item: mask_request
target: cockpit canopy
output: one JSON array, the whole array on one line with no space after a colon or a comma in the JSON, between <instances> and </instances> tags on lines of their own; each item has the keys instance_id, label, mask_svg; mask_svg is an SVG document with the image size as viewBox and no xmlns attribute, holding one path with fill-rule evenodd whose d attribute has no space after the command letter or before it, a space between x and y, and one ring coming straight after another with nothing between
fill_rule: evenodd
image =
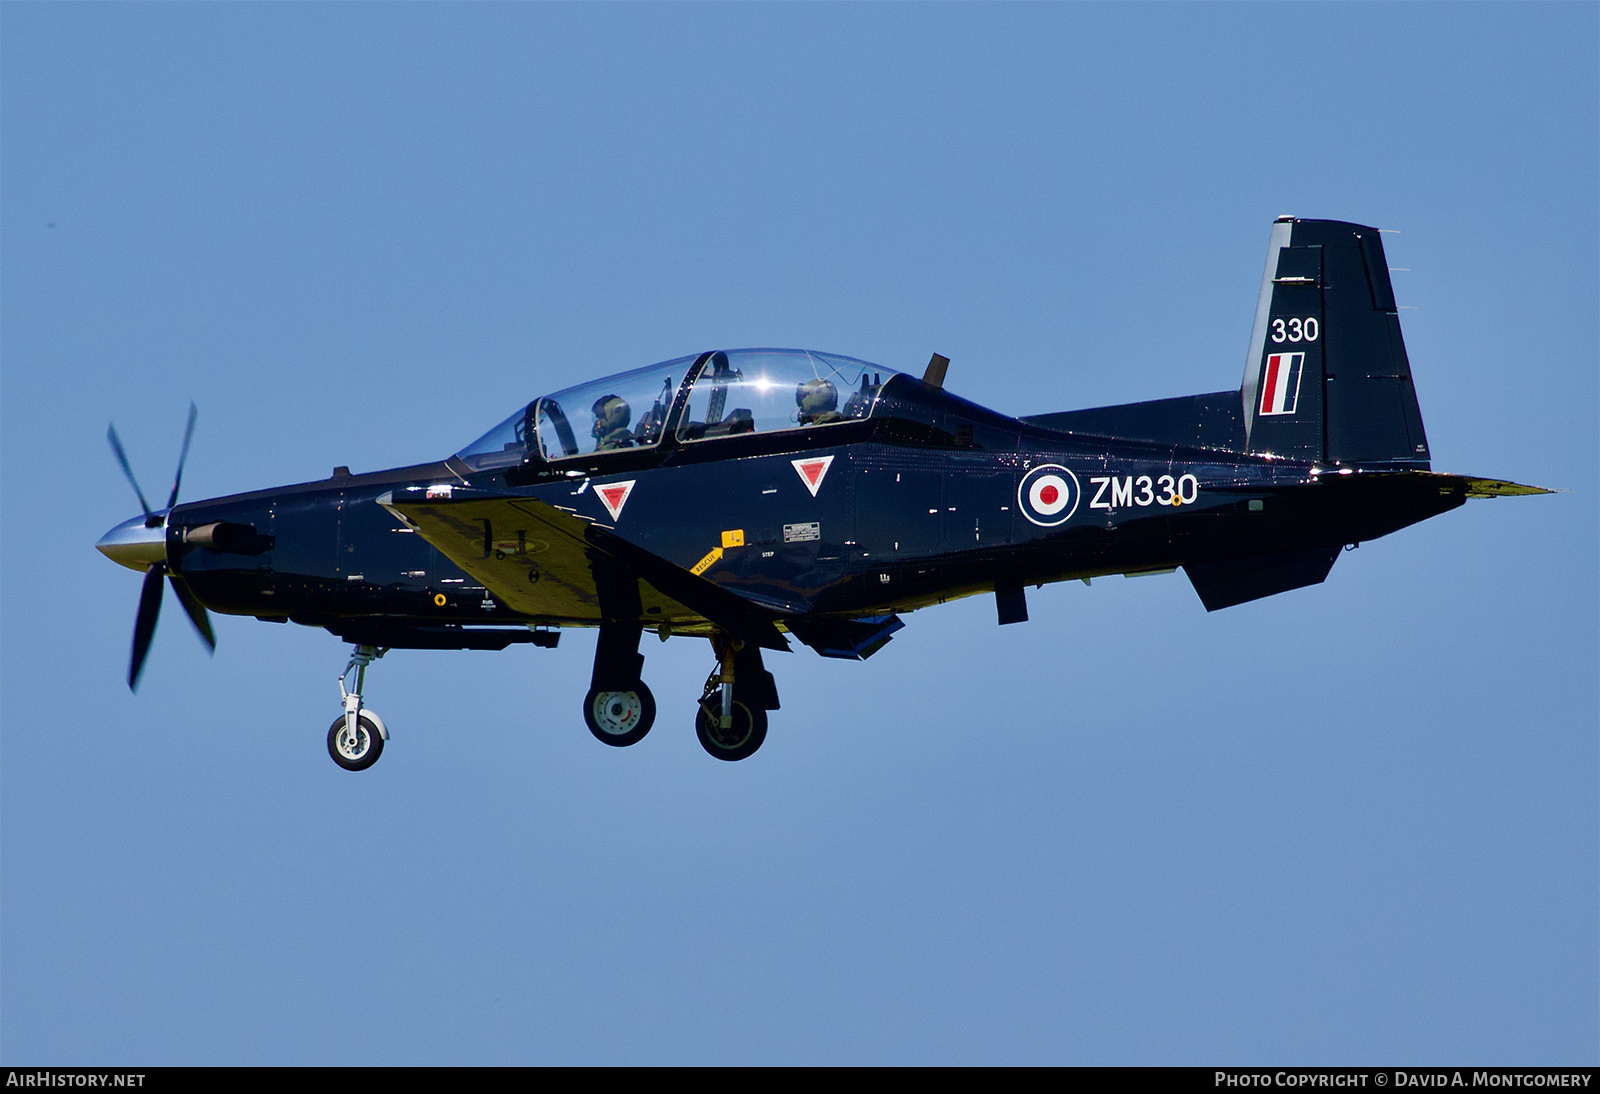
<instances>
[{"instance_id":1,"label":"cockpit canopy","mask_svg":"<svg viewBox=\"0 0 1600 1094\"><path fill-rule=\"evenodd\" d=\"M852 358L804 350L748 349L702 353L611 376L538 398L456 455L478 471L520 463L535 444L534 454L551 463L582 456L657 447L665 436L685 445L728 436L818 427L870 417L882 386L896 372Z\"/></svg>"}]
</instances>

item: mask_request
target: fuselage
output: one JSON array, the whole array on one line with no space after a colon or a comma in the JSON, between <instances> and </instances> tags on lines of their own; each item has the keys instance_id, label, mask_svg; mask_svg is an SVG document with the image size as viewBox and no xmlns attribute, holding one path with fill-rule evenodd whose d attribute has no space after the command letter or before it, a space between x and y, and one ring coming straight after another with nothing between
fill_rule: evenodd
<instances>
[{"instance_id":1,"label":"fuselage","mask_svg":"<svg viewBox=\"0 0 1600 1094\"><path fill-rule=\"evenodd\" d=\"M596 453L580 460L476 469L460 459L304 483L179 505L165 515L166 564L213 611L325 627L337 634L378 626L399 646L411 629L595 625L601 615L551 586L547 613L515 611L378 502L384 495L410 488L474 487L521 494L582 517L783 617L860 617L902 612L978 592L1109 574L1157 571L1215 560L1337 547L1370 539L1461 504L1464 496L1404 477L1341 476L1301 461L1253 456L1225 449L1118 439L1055 429L1003 416L906 375L888 381L870 418L809 429L737 435L685 445L666 437L653 449ZM614 514L603 490L631 482ZM693 634L697 621L680 618L654 621ZM507 541L485 550L517 550Z\"/></svg>"}]
</instances>

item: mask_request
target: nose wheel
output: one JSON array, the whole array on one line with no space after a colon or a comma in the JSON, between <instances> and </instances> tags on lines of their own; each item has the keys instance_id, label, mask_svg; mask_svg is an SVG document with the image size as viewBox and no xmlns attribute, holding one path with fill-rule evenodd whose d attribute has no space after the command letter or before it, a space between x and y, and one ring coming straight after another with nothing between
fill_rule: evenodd
<instances>
[{"instance_id":1,"label":"nose wheel","mask_svg":"<svg viewBox=\"0 0 1600 1094\"><path fill-rule=\"evenodd\" d=\"M337 718L330 727L327 739L329 753L336 764L348 771L361 771L373 765L381 756L384 743L384 732L378 719L368 710L360 714L353 734L343 715Z\"/></svg>"},{"instance_id":2,"label":"nose wheel","mask_svg":"<svg viewBox=\"0 0 1600 1094\"><path fill-rule=\"evenodd\" d=\"M362 696L366 667L370 662L383 656L388 650L365 645L356 645L348 662L338 681L345 712L329 728L327 739L329 754L337 765L349 771L359 771L370 768L380 757L389 732L377 714L363 707ZM353 674L354 688L347 686Z\"/></svg>"}]
</instances>

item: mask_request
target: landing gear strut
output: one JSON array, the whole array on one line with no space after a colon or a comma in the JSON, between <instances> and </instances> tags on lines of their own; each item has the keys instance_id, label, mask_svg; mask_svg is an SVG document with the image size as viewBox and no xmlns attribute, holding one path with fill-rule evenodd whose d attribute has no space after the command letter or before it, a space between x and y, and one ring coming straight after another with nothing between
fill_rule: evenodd
<instances>
[{"instance_id":1,"label":"landing gear strut","mask_svg":"<svg viewBox=\"0 0 1600 1094\"><path fill-rule=\"evenodd\" d=\"M719 663L706 680L695 721L697 736L702 746L710 755L725 761L736 761L749 757L761 747L767 732L767 710L778 709L779 704L773 679L762 665L759 648L720 633L711 639Z\"/></svg>"},{"instance_id":2,"label":"landing gear strut","mask_svg":"<svg viewBox=\"0 0 1600 1094\"><path fill-rule=\"evenodd\" d=\"M380 758L388 732L381 719L373 712L362 707L362 695L366 667L370 662L383 656L388 650L366 645L356 645L349 662L339 677L339 685L345 711L329 728L327 742L330 755L336 764L347 770L360 771L372 766ZM347 688L347 682L354 672L354 689Z\"/></svg>"}]
</instances>

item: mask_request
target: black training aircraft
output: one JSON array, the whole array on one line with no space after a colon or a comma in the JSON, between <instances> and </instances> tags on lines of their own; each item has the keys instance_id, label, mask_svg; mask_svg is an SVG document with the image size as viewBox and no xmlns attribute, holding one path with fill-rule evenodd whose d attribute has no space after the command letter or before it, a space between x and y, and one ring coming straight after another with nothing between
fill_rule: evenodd
<instances>
[{"instance_id":1,"label":"black training aircraft","mask_svg":"<svg viewBox=\"0 0 1600 1094\"><path fill-rule=\"evenodd\" d=\"M584 720L599 741L623 747L644 738L656 716L639 649L642 631L709 638L717 658L696 713L697 736L711 756L738 761L760 747L779 695L760 651L790 649L786 632L824 656L865 660L889 641L905 611L992 591L1001 625L1026 620L1025 585L1184 568L1207 611L1322 582L1341 550L1459 506L1466 498L1546 492L1506 482L1433 473L1379 232L1356 224L1281 217L1274 223L1241 390L1011 419L943 390L947 360L936 354L921 378L835 354L769 349L714 351L679 358L539 397L446 461L355 476L341 466L326 480L177 505L178 480L165 506L115 527L96 546L114 561L145 572L128 679L136 687L151 642L166 576L207 645L215 645L206 609L324 628L355 648L339 682L345 708L326 738L335 763L359 771L377 761L388 731L361 699L366 665L392 648L498 650L517 642L554 648L563 626L600 629ZM113 428L109 440L130 482L135 480Z\"/></svg>"}]
</instances>

